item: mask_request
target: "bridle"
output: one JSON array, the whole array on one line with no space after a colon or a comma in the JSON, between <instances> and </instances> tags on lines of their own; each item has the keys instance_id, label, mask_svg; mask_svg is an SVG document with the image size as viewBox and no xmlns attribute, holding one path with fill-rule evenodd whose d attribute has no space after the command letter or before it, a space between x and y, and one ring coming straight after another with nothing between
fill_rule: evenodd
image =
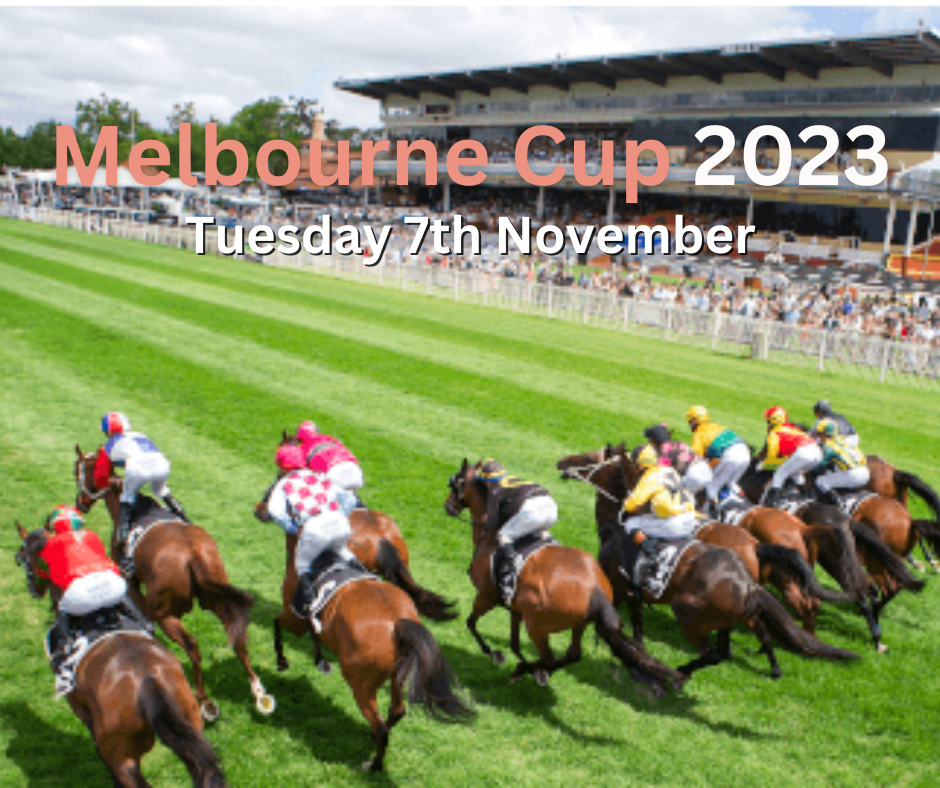
<instances>
[{"instance_id":1,"label":"bridle","mask_svg":"<svg viewBox=\"0 0 940 788\"><path fill-rule=\"evenodd\" d=\"M467 481L465 476L459 473L450 477L448 481L448 485L452 493L445 502L445 510L448 515L455 518L462 519L461 515L467 507L464 499Z\"/></svg>"},{"instance_id":2,"label":"bridle","mask_svg":"<svg viewBox=\"0 0 940 788\"><path fill-rule=\"evenodd\" d=\"M570 477L588 484L596 489L596 491L611 501L618 504L621 502L613 495L593 481L594 474L601 469L620 461L620 457L616 455L608 459L595 463L565 468L563 472ZM586 476L579 472L588 471ZM620 472L624 473L622 467Z\"/></svg>"},{"instance_id":3,"label":"bridle","mask_svg":"<svg viewBox=\"0 0 940 788\"><path fill-rule=\"evenodd\" d=\"M95 452L89 452L82 457L78 462L78 466L76 477L78 492L76 500L76 506L81 512L86 513L90 510L91 504L103 498L109 492L107 487L96 492L89 491L87 483L85 468L86 462L94 457Z\"/></svg>"},{"instance_id":4,"label":"bridle","mask_svg":"<svg viewBox=\"0 0 940 788\"><path fill-rule=\"evenodd\" d=\"M35 572L33 565L32 551L29 546L29 541L33 534L30 534L14 557L15 563L19 566L23 568L26 576L28 590L31 596L38 599L43 596L38 587Z\"/></svg>"}]
</instances>

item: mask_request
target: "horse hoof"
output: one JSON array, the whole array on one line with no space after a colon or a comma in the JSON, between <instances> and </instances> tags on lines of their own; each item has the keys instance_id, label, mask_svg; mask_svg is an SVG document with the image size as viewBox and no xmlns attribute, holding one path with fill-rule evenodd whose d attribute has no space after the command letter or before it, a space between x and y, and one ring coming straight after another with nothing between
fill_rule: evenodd
<instances>
[{"instance_id":1,"label":"horse hoof","mask_svg":"<svg viewBox=\"0 0 940 788\"><path fill-rule=\"evenodd\" d=\"M940 572L940 560L935 559L931 561L931 564L933 568L936 572Z\"/></svg>"},{"instance_id":2,"label":"horse hoof","mask_svg":"<svg viewBox=\"0 0 940 788\"><path fill-rule=\"evenodd\" d=\"M889 650L889 648L883 643L878 643L877 648L877 653L882 654L886 654Z\"/></svg>"},{"instance_id":3,"label":"horse hoof","mask_svg":"<svg viewBox=\"0 0 940 788\"><path fill-rule=\"evenodd\" d=\"M204 720L207 722L214 722L220 715L220 710L217 704L213 701L209 700L204 700L200 706L200 710Z\"/></svg>"},{"instance_id":4,"label":"horse hoof","mask_svg":"<svg viewBox=\"0 0 940 788\"><path fill-rule=\"evenodd\" d=\"M923 562L915 560L913 564L917 571L923 573L925 570L925 566Z\"/></svg>"},{"instance_id":5,"label":"horse hoof","mask_svg":"<svg viewBox=\"0 0 940 788\"><path fill-rule=\"evenodd\" d=\"M494 664L498 666L505 664L506 658L503 652L497 650L490 653L490 657Z\"/></svg>"},{"instance_id":6,"label":"horse hoof","mask_svg":"<svg viewBox=\"0 0 940 788\"><path fill-rule=\"evenodd\" d=\"M375 771L382 771L382 764L375 759L363 762L361 766L362 771L366 772Z\"/></svg>"},{"instance_id":7,"label":"horse hoof","mask_svg":"<svg viewBox=\"0 0 940 788\"><path fill-rule=\"evenodd\" d=\"M550 675L546 670L538 669L533 672L533 677L537 685L541 687L545 687L549 685Z\"/></svg>"},{"instance_id":8,"label":"horse hoof","mask_svg":"<svg viewBox=\"0 0 940 788\"><path fill-rule=\"evenodd\" d=\"M267 694L263 694L256 697L256 707L260 713L266 716L270 715L276 710L276 702L273 696Z\"/></svg>"},{"instance_id":9,"label":"horse hoof","mask_svg":"<svg viewBox=\"0 0 940 788\"><path fill-rule=\"evenodd\" d=\"M289 661L285 658L278 658L277 663L277 669L280 673L286 671L289 667Z\"/></svg>"},{"instance_id":10,"label":"horse hoof","mask_svg":"<svg viewBox=\"0 0 940 788\"><path fill-rule=\"evenodd\" d=\"M772 680L776 680L780 679L782 675L782 670L778 669L773 670L771 673L771 678Z\"/></svg>"},{"instance_id":11,"label":"horse hoof","mask_svg":"<svg viewBox=\"0 0 940 788\"><path fill-rule=\"evenodd\" d=\"M333 669L333 664L325 660L321 660L316 665L318 670L322 673L327 675L332 673Z\"/></svg>"}]
</instances>

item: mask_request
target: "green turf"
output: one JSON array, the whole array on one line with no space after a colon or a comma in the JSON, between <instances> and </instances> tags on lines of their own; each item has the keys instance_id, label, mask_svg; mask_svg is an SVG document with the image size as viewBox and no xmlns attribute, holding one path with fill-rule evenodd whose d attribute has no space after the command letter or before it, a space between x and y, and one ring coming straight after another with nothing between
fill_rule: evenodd
<instances>
[{"instance_id":1,"label":"green turf","mask_svg":"<svg viewBox=\"0 0 940 788\"><path fill-rule=\"evenodd\" d=\"M869 449L938 484L933 438L940 428L936 395L721 355L653 340L314 275L192 255L182 251L0 219L0 567L0 748L0 786L106 785L91 739L64 702L55 703L40 640L49 619L47 605L31 599L13 562L15 517L34 527L50 508L75 496L70 471L76 441L91 449L101 438L95 427L108 409L123 409L173 460L172 488L194 517L216 536L233 582L257 595L251 633L254 660L280 707L270 720L253 712L246 683L216 620L197 611L191 625L202 646L210 692L222 705L224 717L207 730L233 786L406 784L421 785L935 785L940 780L937 585L891 604L884 623L889 655L872 654L859 616L825 607L819 622L822 638L865 655L857 665L828 665L782 654L783 679L774 684L750 634L735 633L735 661L697 674L680 698L648 702L615 673L604 646L588 639L584 662L555 676L547 690L528 682L507 686L510 667L496 668L481 656L461 622L430 626L480 712L473 728L441 726L414 712L394 731L386 776L363 776L356 767L373 752L367 729L341 676L316 673L308 645L288 640L291 671L275 673L270 623L279 606L284 538L251 518L251 506L273 477L272 453L281 430L309 417L343 438L363 461L366 502L395 516L411 546L413 571L421 582L458 600L465 614L474 596L465 571L471 553L467 526L443 515L446 481L463 457L497 456L515 472L546 483L560 503L559 539L595 551L590 489L559 481L553 467L559 456L623 438L636 444L643 426L665 419L680 428L685 408L699 402L754 443L761 440L763 410L778 402L806 421L813 401L825 395L854 419ZM648 613L651 651L674 666L691 654L665 609ZM159 746L144 763L154 785L184 785L185 773L170 752ZM507 615L499 610L483 621L482 632L504 648L508 641ZM94 511L88 523L102 535L109 529L104 511Z\"/></svg>"}]
</instances>

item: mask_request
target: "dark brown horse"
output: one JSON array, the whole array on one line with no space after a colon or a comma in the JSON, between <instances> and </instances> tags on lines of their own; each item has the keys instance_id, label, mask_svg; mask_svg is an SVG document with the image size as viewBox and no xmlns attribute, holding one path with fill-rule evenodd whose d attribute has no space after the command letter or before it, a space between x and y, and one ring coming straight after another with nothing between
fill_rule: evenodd
<instances>
[{"instance_id":1,"label":"dark brown horse","mask_svg":"<svg viewBox=\"0 0 940 788\"><path fill-rule=\"evenodd\" d=\"M129 593L136 604L159 625L166 635L184 649L192 663L195 691L203 716L210 721L219 717L218 705L207 697L202 672L202 658L196 638L183 626L182 618L191 611L196 599L202 608L215 614L224 625L230 643L248 675L258 710L266 715L274 711L275 701L266 691L251 666L248 651L248 635L249 611L254 601L248 593L230 585L216 542L203 528L173 520L153 526L139 543L134 554L135 574L128 579ZM93 482L96 452L84 454L76 444L75 480L78 488L76 507L87 513L97 500L103 500L115 525L111 540L112 557L117 553L116 536L122 480L113 475L107 489L98 489Z\"/></svg>"},{"instance_id":2,"label":"dark brown horse","mask_svg":"<svg viewBox=\"0 0 940 788\"><path fill-rule=\"evenodd\" d=\"M596 561L583 550L552 544L537 551L525 564L518 578L517 589L511 605L511 649L519 660L510 680L514 682L530 673L539 685L547 684L552 673L580 660L582 639L587 626L593 623L598 634L636 680L648 686L654 694L661 695L670 689L681 689L686 677L664 665L622 634L622 623L613 606L610 584ZM465 458L460 469L449 481L450 493L444 505L448 516L457 517L468 507L472 516L474 552L469 574L478 593L467 625L483 652L500 665L504 660L502 652L492 650L477 630L477 621L498 605L498 593L490 572L491 557L497 546L496 529L486 528L486 488L478 476L480 463L472 467ZM550 635L572 630L572 640L564 658L557 659L550 645ZM523 622L540 658L534 662L527 661L521 651L520 634Z\"/></svg>"},{"instance_id":3,"label":"dark brown horse","mask_svg":"<svg viewBox=\"0 0 940 788\"><path fill-rule=\"evenodd\" d=\"M66 696L71 708L92 735L100 757L110 771L115 785L125 788L145 788L150 785L141 774L141 758L152 750L157 738L183 761L190 773L195 788L221 788L225 783L216 755L204 735L199 707L178 661L158 640L133 633L117 633L94 644L78 666L74 690ZM54 607L58 606L60 592L36 575L36 563L49 535L42 528L29 533L17 523L23 545L15 558L26 570L31 593L39 598L51 590Z\"/></svg>"},{"instance_id":4,"label":"dark brown horse","mask_svg":"<svg viewBox=\"0 0 940 788\"><path fill-rule=\"evenodd\" d=\"M389 515L374 510L356 509L350 514L349 519L353 534L348 543L350 548L365 567L406 592L415 604L421 616L437 621L448 621L457 617L455 603L419 585L412 576L409 567L409 551L397 523ZM283 431L281 445L300 445L300 441L295 436Z\"/></svg>"},{"instance_id":5,"label":"dark brown horse","mask_svg":"<svg viewBox=\"0 0 940 788\"><path fill-rule=\"evenodd\" d=\"M296 616L291 604L299 582L293 558L299 535L287 537L287 562L282 588L283 609L274 621L274 643L279 671L290 666L284 652L281 632L285 629L300 638L309 633L316 644L316 663L322 672L331 672L320 654L321 642L338 657L344 679L349 684L359 709L370 725L376 748L376 756L363 764L363 769L377 771L383 768L391 729L405 716L404 687L411 676L409 702L422 706L433 718L444 721L465 721L473 716L472 709L455 693L453 675L432 634L421 624L416 607L410 597L398 587L372 578L351 582L340 588L322 611L320 618L322 630L317 637L309 621ZM387 719L383 720L378 710L377 692L391 678L391 700ZM263 520L267 519L265 500L256 505L256 515Z\"/></svg>"},{"instance_id":6,"label":"dark brown horse","mask_svg":"<svg viewBox=\"0 0 940 788\"><path fill-rule=\"evenodd\" d=\"M646 593L641 597L633 592L627 580L620 571L625 533L615 520L605 519L601 532L600 563L615 589L616 598L627 600L636 638L642 636L642 603L670 605L682 633L699 651L700 656L679 669L688 672L717 664L730 657L730 630L734 623L741 623L759 639L771 665L771 676L776 679L782 674L773 647L774 639L786 648L806 657L822 657L837 660L857 658L854 653L830 646L796 627L781 603L755 582L738 556L727 548L700 542L693 543L683 554L663 594L657 599ZM633 489L642 473L626 452L622 444L612 452L609 465L621 469L623 490ZM718 632L717 651L710 640L710 632ZM587 479L594 483L596 473Z\"/></svg>"},{"instance_id":7,"label":"dark brown horse","mask_svg":"<svg viewBox=\"0 0 940 788\"><path fill-rule=\"evenodd\" d=\"M820 601L845 602L851 599L844 594L830 591L819 584L812 570L817 555L814 551L810 560L802 542L785 539L759 539L752 529L755 524L771 534L788 525L806 528L801 522L785 512L761 507L746 513L738 525L712 522L699 529L695 537L702 542L730 549L742 559L752 578L762 586L773 585L798 613L805 631L813 634ZM564 479L575 479L589 483L596 489L595 515L599 538L602 544L620 529L618 519L623 501L629 493L619 459L626 453L625 449L608 446L599 450L565 457L556 464ZM624 600L614 599L617 604Z\"/></svg>"}]
</instances>

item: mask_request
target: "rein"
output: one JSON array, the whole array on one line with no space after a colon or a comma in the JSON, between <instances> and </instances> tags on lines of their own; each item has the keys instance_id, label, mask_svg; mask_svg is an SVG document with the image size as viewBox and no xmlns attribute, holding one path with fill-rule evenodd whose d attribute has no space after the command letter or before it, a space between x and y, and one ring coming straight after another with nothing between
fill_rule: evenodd
<instances>
[{"instance_id":1,"label":"rein","mask_svg":"<svg viewBox=\"0 0 940 788\"><path fill-rule=\"evenodd\" d=\"M601 487L592 480L593 475L599 470L612 464L619 462L620 458L616 456L607 460L597 463L574 467L565 469L565 474L570 474L575 479L586 483L595 488L596 491L611 501L620 504L619 500L605 489ZM579 471L590 470L586 475L582 475Z\"/></svg>"},{"instance_id":2,"label":"rein","mask_svg":"<svg viewBox=\"0 0 940 788\"><path fill-rule=\"evenodd\" d=\"M96 493L92 493L87 486L85 470L85 462L94 457L95 452L90 452L85 455L79 463L78 478L77 480L80 494L93 501L101 500L108 492L108 488L101 489Z\"/></svg>"}]
</instances>

